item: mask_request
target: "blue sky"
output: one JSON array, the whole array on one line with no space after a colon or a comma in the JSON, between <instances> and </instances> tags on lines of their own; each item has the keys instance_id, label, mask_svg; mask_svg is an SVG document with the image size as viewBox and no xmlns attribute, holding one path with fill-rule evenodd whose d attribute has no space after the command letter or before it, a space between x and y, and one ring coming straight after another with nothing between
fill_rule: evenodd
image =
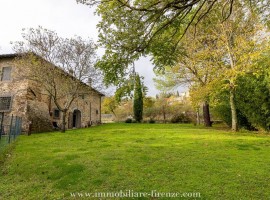
<instances>
[{"instance_id":1,"label":"blue sky","mask_svg":"<svg viewBox=\"0 0 270 200\"><path fill-rule=\"evenodd\" d=\"M78 4L77 5L76 0L16 0L7 1L1 0L1 10L0 15L1 21L0 42L0 54L12 53L12 48L11 41L18 41L22 40L21 33L23 28L35 28L40 25L45 28L56 31L61 37L70 37L77 35L86 38L91 38L96 42L98 38L98 33L96 29L96 25L100 19L94 15L94 10L84 5ZM152 79L155 76L153 72L153 67L148 58L143 58L135 63L136 70L141 75L145 77L144 81L149 90L148 95L153 96L159 92L155 87ZM102 50L99 50L98 54L102 55Z\"/></svg>"}]
</instances>

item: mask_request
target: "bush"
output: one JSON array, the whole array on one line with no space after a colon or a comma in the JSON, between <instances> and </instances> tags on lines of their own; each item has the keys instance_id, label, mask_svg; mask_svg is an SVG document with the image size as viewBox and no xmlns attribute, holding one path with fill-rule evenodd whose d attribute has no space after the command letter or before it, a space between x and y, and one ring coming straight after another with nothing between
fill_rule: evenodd
<instances>
[{"instance_id":1,"label":"bush","mask_svg":"<svg viewBox=\"0 0 270 200\"><path fill-rule=\"evenodd\" d=\"M130 118L129 118L125 120L125 123L132 123L132 119Z\"/></svg>"},{"instance_id":2,"label":"bush","mask_svg":"<svg viewBox=\"0 0 270 200\"><path fill-rule=\"evenodd\" d=\"M229 126L231 127L231 114L230 105L228 104L222 104L217 106L213 109L216 115ZM247 117L238 109L237 108L237 112L238 126L240 128L244 128L251 131L257 130L249 121Z\"/></svg>"},{"instance_id":3,"label":"bush","mask_svg":"<svg viewBox=\"0 0 270 200\"><path fill-rule=\"evenodd\" d=\"M150 119L149 122L151 124L155 123L155 120L154 119Z\"/></svg>"},{"instance_id":4,"label":"bush","mask_svg":"<svg viewBox=\"0 0 270 200\"><path fill-rule=\"evenodd\" d=\"M174 115L171 119L171 123L190 123L191 121L185 114L181 113L181 114Z\"/></svg>"}]
</instances>

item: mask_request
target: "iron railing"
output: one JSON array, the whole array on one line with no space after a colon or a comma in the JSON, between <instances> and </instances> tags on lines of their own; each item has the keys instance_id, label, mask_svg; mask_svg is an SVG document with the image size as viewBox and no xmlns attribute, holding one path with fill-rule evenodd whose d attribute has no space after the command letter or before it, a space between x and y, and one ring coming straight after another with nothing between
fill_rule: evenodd
<instances>
[{"instance_id":1,"label":"iron railing","mask_svg":"<svg viewBox=\"0 0 270 200\"><path fill-rule=\"evenodd\" d=\"M0 151L4 150L6 146L16 140L16 139L21 133L22 122L22 118L21 117L10 115L12 116L7 116L3 113L0 113Z\"/></svg>"}]
</instances>

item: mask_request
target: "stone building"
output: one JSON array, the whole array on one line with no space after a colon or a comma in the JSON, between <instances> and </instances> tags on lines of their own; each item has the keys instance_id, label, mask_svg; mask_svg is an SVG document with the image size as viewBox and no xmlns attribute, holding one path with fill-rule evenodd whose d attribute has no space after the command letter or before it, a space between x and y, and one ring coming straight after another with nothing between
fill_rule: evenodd
<instances>
[{"instance_id":1,"label":"stone building","mask_svg":"<svg viewBox=\"0 0 270 200\"><path fill-rule=\"evenodd\" d=\"M40 90L42 89L34 82L25 78L21 77L18 67L15 61L17 54L6 54L4 55L0 55L0 114L4 116L9 116L13 115L22 117L22 127L24 132L28 132L30 128L32 132L39 132L48 131L61 126L61 116L62 114L57 108L53 102L51 97ZM82 95L79 95L71 105L67 113L67 128L71 129L74 128L86 127L101 123L101 99L104 95L86 84L81 82L86 92Z\"/></svg>"}]
</instances>

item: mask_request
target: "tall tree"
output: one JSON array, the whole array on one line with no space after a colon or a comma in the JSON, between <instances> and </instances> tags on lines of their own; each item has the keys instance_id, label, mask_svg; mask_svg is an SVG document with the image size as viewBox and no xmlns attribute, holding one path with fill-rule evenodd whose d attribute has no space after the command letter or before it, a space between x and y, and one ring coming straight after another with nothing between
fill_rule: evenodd
<instances>
[{"instance_id":1,"label":"tall tree","mask_svg":"<svg viewBox=\"0 0 270 200\"><path fill-rule=\"evenodd\" d=\"M101 16L101 20L98 25L99 33L99 42L106 50L102 60L98 65L105 73L105 81L116 84L121 83L121 79L128 71L128 66L141 56L148 54L155 57L154 62L157 67L159 63L174 65L177 58L177 52L180 46L179 43L183 36L189 28L198 24L207 16L211 13L214 8L218 8L221 14L221 20L226 20L230 15L233 10L236 1L232 0L215 0L211 1L205 0L196 0L186 1L172 0L168 1L150 0L139 0L135 1L117 0L108 0L104 1L96 0L78 0L76 1L91 6L96 6L96 13ZM241 1L253 5L264 0L257 0L255 1Z\"/></svg>"},{"instance_id":2,"label":"tall tree","mask_svg":"<svg viewBox=\"0 0 270 200\"><path fill-rule=\"evenodd\" d=\"M133 103L133 107L134 117L137 122L141 122L141 121L143 118L143 94L141 80L140 76L137 74L136 73L135 80L134 97Z\"/></svg>"},{"instance_id":3,"label":"tall tree","mask_svg":"<svg viewBox=\"0 0 270 200\"><path fill-rule=\"evenodd\" d=\"M200 99L199 104L203 101L203 113L205 126L211 126L210 114L209 107L209 100L210 90L207 90L208 84L213 81L216 77L218 72L223 64L220 58L222 55L217 50L215 54L211 53L216 49L217 38L211 35L210 32L211 27L210 23L206 22L199 25L197 30L193 28L190 28L179 44L180 44L181 48L179 51L178 57L174 66L165 66L163 70L155 72L159 76L155 80L156 84L158 88L169 89L183 85L187 85L194 90L206 91L204 92L200 92Z\"/></svg>"},{"instance_id":4,"label":"tall tree","mask_svg":"<svg viewBox=\"0 0 270 200\"><path fill-rule=\"evenodd\" d=\"M238 129L237 122L237 113L235 96L237 86L236 81L238 76L251 71L255 72L255 67L263 54L263 53L268 47L267 37L264 36L263 32L264 30L262 25L259 21L258 16L247 7L242 4L235 4L235 9L226 21L221 20L222 13L219 12L218 8L214 8L214 13L208 15L204 23L201 23L196 33L196 37L191 40L185 45L185 41L190 35L186 35L180 43L183 50L183 52L178 55L177 65L170 69L168 75L165 76L174 84L190 81L196 82L192 87L194 95L194 90L199 89L197 93L201 96L206 95L207 98L211 92L211 86L215 87L215 84L221 84L229 91L232 123L232 130L236 131ZM187 54L187 49L192 53ZM199 43L195 41L199 39ZM186 57L190 60L186 61ZM176 67L181 64L183 66Z\"/></svg>"},{"instance_id":5,"label":"tall tree","mask_svg":"<svg viewBox=\"0 0 270 200\"><path fill-rule=\"evenodd\" d=\"M253 45L251 43L249 47L240 43L240 32L246 30L241 39L255 43L251 36L253 34L248 34L251 29L256 30L255 26L260 19L253 20L254 24L250 23L250 27L246 26L248 21L253 17L253 10L262 10L269 5L269 0L243 1L224 0L218 1L217 0L211 1L203 0L195 1L179 1L175 0L169 1L163 1L155 0L151 1L145 0L130 1L120 0L110 0L106 1L92 0L77 0L80 2L92 6L97 5L97 14L101 15L102 19L98 26L100 34L100 43L106 50L103 61L99 62L99 67L105 72L106 80L118 85L121 80L120 78L127 73L128 67L133 61L146 54L151 55L156 68L162 68L165 66L173 66L177 64L178 57L181 52L181 47L180 42L187 31L190 27L194 27L203 21L208 17L211 25L211 19L215 19L213 25L214 27L218 20L221 25L213 31L213 35L223 34L223 44L218 46L220 50L224 51L224 55L221 59L225 64L226 72L230 77L219 79L226 80L230 89L231 97L232 124L232 129L237 131L237 124L235 106L233 102L235 101L235 89L233 71L241 72L238 58L237 64L234 56L239 56L238 52L248 54L246 50ZM238 46L243 49L234 52L234 48ZM239 35L230 33L238 30ZM238 14L240 20L237 20L236 14ZM248 57L246 64L251 61ZM242 58L242 67L245 65ZM267 6L258 6L263 4ZM266 16L262 18L267 20ZM267 14L266 10L263 14ZM218 15L214 15L217 11ZM245 20L245 13L247 18Z\"/></svg>"},{"instance_id":6,"label":"tall tree","mask_svg":"<svg viewBox=\"0 0 270 200\"><path fill-rule=\"evenodd\" d=\"M61 130L65 133L67 112L73 101L81 95L85 93L86 84L81 83L91 80L92 84L92 87L100 88L102 79L100 71L99 71L94 68L94 64L96 59L96 52L95 54L96 47L92 40L84 40L80 37L70 38L62 38L53 31L40 27L36 29L31 28L29 29L25 29L22 35L25 41L15 42L14 50L21 55L18 60L21 64L17 66L24 66L20 71L22 76L26 76L30 80L39 85L42 91L51 98L55 105L62 113L62 123ZM88 90L87 94L91 95L92 91Z\"/></svg>"},{"instance_id":7,"label":"tall tree","mask_svg":"<svg viewBox=\"0 0 270 200\"><path fill-rule=\"evenodd\" d=\"M238 126L237 121L236 96L236 92L237 85L236 81L239 76L249 72L256 73L256 66L263 55L264 51L266 51L269 47L269 43L267 37L264 36L262 24L259 23L258 16L253 13L252 11L247 8L243 9L241 3L231 15L227 21L221 22L217 29L212 33L219 37L218 43L217 45L219 49L223 49L224 53L223 59L224 61L224 71L220 75L224 82L224 86L228 89L230 95L229 97L231 110L232 124L232 130L237 132Z\"/></svg>"}]
</instances>

